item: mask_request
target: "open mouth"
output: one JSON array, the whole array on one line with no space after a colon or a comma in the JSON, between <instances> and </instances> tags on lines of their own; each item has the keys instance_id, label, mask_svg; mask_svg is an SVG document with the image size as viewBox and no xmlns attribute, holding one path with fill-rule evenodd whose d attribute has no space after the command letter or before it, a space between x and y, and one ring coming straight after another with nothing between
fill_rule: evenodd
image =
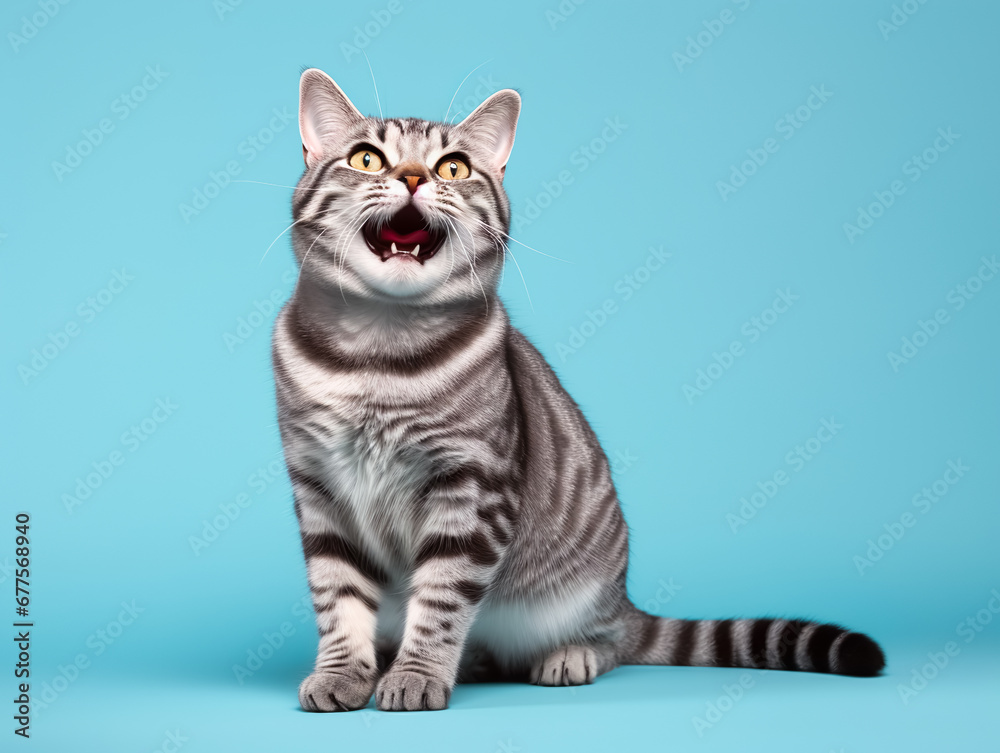
<instances>
[{"instance_id":1,"label":"open mouth","mask_svg":"<svg viewBox=\"0 0 1000 753\"><path fill-rule=\"evenodd\" d=\"M384 262L392 259L416 261L422 264L435 255L444 240L444 234L427 226L426 221L414 205L409 204L389 219L387 223L368 222L363 229L363 235L370 249Z\"/></svg>"}]
</instances>

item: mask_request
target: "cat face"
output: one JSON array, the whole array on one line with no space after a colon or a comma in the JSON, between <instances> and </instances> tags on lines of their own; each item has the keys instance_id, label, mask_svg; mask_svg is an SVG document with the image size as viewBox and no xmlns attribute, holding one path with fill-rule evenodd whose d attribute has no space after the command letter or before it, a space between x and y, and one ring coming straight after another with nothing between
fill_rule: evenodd
<instances>
[{"instance_id":1,"label":"cat face","mask_svg":"<svg viewBox=\"0 0 1000 753\"><path fill-rule=\"evenodd\" d=\"M514 90L502 90L489 98L457 126L415 119L369 118L362 116L331 78L315 68L303 73L300 85L300 125L306 169L293 197L294 245L304 275L344 295L438 304L482 298L495 290L504 261L505 239L510 220L509 204L501 182L513 142L521 100Z\"/></svg>"}]
</instances>

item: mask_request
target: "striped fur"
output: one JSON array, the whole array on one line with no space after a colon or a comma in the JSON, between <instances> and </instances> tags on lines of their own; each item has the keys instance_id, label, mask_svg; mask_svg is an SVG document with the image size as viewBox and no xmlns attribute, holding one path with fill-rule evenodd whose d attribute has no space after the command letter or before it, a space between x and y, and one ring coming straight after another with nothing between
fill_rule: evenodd
<instances>
[{"instance_id":1,"label":"striped fur","mask_svg":"<svg viewBox=\"0 0 1000 753\"><path fill-rule=\"evenodd\" d=\"M501 183L520 106L515 92L498 92L459 125L363 117L326 75L312 69L303 74L300 118L307 168L293 199L293 244L302 270L294 294L279 316L272 344L279 422L320 634L315 670L300 686L300 702L307 711L360 709L374 695L379 709L444 709L456 681L518 679L544 685L582 685L620 664L735 666L873 675L884 666L880 649L865 636L836 627L791 620L686 621L653 617L634 608L625 591L629 537L604 452L581 412L538 351L510 323L496 292L511 212ZM438 251L425 261L382 259L366 245L362 225L385 223L411 202L445 238ZM387 165L377 174L353 169L347 158L361 144L381 151ZM436 179L435 164L448 154L460 154L472 169L465 180Z\"/></svg>"}]
</instances>

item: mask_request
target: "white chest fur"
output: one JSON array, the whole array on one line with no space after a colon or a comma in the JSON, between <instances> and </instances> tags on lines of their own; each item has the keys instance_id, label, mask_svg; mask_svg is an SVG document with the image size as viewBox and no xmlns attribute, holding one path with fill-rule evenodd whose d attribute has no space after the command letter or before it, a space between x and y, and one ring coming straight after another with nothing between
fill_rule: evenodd
<instances>
[{"instance_id":1,"label":"white chest fur","mask_svg":"<svg viewBox=\"0 0 1000 753\"><path fill-rule=\"evenodd\" d=\"M430 474L430 467L425 455L405 442L399 431L392 431L371 417L363 424L328 415L322 427L316 427L309 440L300 443L298 449L316 477L346 505L352 515L355 529L378 559L387 567L413 556L420 525L417 513L417 502Z\"/></svg>"}]
</instances>

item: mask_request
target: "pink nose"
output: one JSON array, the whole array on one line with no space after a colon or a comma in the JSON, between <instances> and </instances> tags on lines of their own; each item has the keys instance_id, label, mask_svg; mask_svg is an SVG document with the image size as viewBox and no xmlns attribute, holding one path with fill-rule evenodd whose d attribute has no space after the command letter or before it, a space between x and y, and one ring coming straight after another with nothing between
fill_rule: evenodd
<instances>
[{"instance_id":1,"label":"pink nose","mask_svg":"<svg viewBox=\"0 0 1000 753\"><path fill-rule=\"evenodd\" d=\"M407 175L399 178L406 183L409 193L412 195L416 193L418 186L427 181L424 177L416 175Z\"/></svg>"}]
</instances>

